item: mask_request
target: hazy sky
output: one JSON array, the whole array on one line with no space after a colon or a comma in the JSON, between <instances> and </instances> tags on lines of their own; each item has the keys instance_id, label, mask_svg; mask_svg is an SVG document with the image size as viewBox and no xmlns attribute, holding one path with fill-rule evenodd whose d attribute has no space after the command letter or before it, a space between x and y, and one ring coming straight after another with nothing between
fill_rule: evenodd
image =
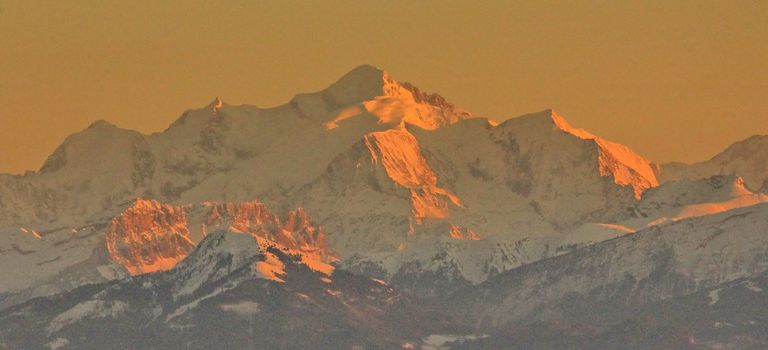
<instances>
[{"instance_id":1,"label":"hazy sky","mask_svg":"<svg viewBox=\"0 0 768 350\"><path fill-rule=\"evenodd\" d=\"M425 90L438 93L478 115L504 119L551 107L575 125L629 146L652 160L663 162L673 160L694 161L706 159L733 142L757 133L768 134L768 1L679 1L423 1L228 1L215 5L210 1L62 1L0 0L0 172L16 173L37 168L63 139L99 118L146 133L163 130L186 109L206 106L216 95L233 104L247 103L266 107L286 103L295 93L320 90L360 63L369 63L389 71L396 79L411 82Z\"/></svg>"}]
</instances>

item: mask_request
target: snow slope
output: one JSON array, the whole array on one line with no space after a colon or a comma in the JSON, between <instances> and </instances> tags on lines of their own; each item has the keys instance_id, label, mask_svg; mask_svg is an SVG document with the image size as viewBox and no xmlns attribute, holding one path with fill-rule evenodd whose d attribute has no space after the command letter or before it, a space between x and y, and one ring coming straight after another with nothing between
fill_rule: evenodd
<instances>
[{"instance_id":1,"label":"snow slope","mask_svg":"<svg viewBox=\"0 0 768 350\"><path fill-rule=\"evenodd\" d=\"M435 279L446 279L445 283L477 283L494 274L533 261L567 251L577 246L625 234L633 230L598 224L620 222L634 217L630 209L636 204L638 191L657 184L651 163L619 146L602 147L611 144L572 128L551 110L515 118L497 125L482 117L466 120L434 130L426 130L413 126L369 134L350 149L333 160L323 175L300 191L298 205L307 208L327 230L330 244L342 256L345 267L404 285L430 280L425 287L437 283ZM624 152L624 158L607 154Z\"/></svg>"},{"instance_id":2,"label":"snow slope","mask_svg":"<svg viewBox=\"0 0 768 350\"><path fill-rule=\"evenodd\" d=\"M695 179L704 178L714 175L736 175L744 178L747 187L753 191L759 190L768 178L768 135L756 135L735 143L709 160L693 164L675 163L663 164L661 174L662 181L669 181L681 179Z\"/></svg>"},{"instance_id":3,"label":"snow slope","mask_svg":"<svg viewBox=\"0 0 768 350\"><path fill-rule=\"evenodd\" d=\"M668 224L649 228L630 235L603 242L557 257L537 262L499 275L474 288L469 288L457 294L454 299L457 315L464 315L480 329L505 327L540 322L552 322L604 329L612 326L631 316L644 305L686 295L738 279L757 275L768 270L768 261L764 258L768 245L765 234L768 223L768 203L712 215L682 220Z\"/></svg>"},{"instance_id":4,"label":"snow slope","mask_svg":"<svg viewBox=\"0 0 768 350\"><path fill-rule=\"evenodd\" d=\"M638 214L638 218L625 221L623 224L638 229L671 221L675 221L687 218L710 215L738 208L751 206L761 203L768 202L768 195L761 193L756 193L747 189L742 178L734 175L717 175L704 179L671 181L646 192L644 198L634 207Z\"/></svg>"},{"instance_id":5,"label":"snow slope","mask_svg":"<svg viewBox=\"0 0 768 350\"><path fill-rule=\"evenodd\" d=\"M344 273L329 275L306 265L300 253L284 250L278 243L235 232L217 231L208 235L186 259L169 271L143 275L115 282L85 286L63 294L33 300L0 312L0 344L12 348L36 349L54 345L80 349L161 348L165 349L214 348L240 349L313 348L332 349L361 347L373 349L399 348L406 343L419 343L422 339L443 329L456 329L438 313L415 303L405 295L380 282ZM280 264L280 271L274 271L279 280L263 273L260 264Z\"/></svg>"}]
</instances>

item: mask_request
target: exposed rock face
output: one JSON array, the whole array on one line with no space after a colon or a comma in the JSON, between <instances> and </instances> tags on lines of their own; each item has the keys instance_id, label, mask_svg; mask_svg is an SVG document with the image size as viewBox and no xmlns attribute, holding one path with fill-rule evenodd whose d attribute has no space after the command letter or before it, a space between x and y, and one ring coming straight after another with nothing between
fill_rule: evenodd
<instances>
[{"instance_id":1,"label":"exposed rock face","mask_svg":"<svg viewBox=\"0 0 768 350\"><path fill-rule=\"evenodd\" d=\"M450 237L454 239L461 240L479 240L482 238L473 231L473 230L460 227L455 225L451 226L450 233Z\"/></svg>"},{"instance_id":2,"label":"exposed rock face","mask_svg":"<svg viewBox=\"0 0 768 350\"><path fill-rule=\"evenodd\" d=\"M599 150L599 171L602 176L610 176L616 184L623 186L631 186L637 199L641 198L644 191L659 185L656 175L658 171L658 166L637 154L626 146L602 139L582 129L573 128L566 120L553 112L551 112L553 122L556 126L564 131L586 140L593 140L597 143Z\"/></svg>"},{"instance_id":3,"label":"exposed rock face","mask_svg":"<svg viewBox=\"0 0 768 350\"><path fill-rule=\"evenodd\" d=\"M411 93L415 102L420 103L427 103L433 106L442 108L442 109L454 112L459 116L469 117L471 115L467 112L462 110L452 103L448 101L442 96L438 94L430 93L421 90L417 87L407 82L400 83L400 85ZM455 123L457 120L453 120Z\"/></svg>"},{"instance_id":4,"label":"exposed rock face","mask_svg":"<svg viewBox=\"0 0 768 350\"><path fill-rule=\"evenodd\" d=\"M325 234L323 228L314 223L304 209L289 210L283 220L262 203L255 201L246 202L221 204L209 203L204 204L211 209L205 221L205 230L209 227L227 227L232 231L245 233L275 241L282 246L315 256L329 262L337 259L330 251L325 240Z\"/></svg>"},{"instance_id":5,"label":"exposed rock face","mask_svg":"<svg viewBox=\"0 0 768 350\"><path fill-rule=\"evenodd\" d=\"M283 220L262 203L255 201L219 204L208 202L198 205L181 207L160 203L156 201L139 199L130 207L113 219L105 237L107 249L112 259L133 275L169 270L186 257L195 246L198 239L202 239L209 231L223 228L248 235L277 242L284 248L295 250L320 261L331 262L337 259L329 250L325 241L323 229L315 224L303 209L289 210Z\"/></svg>"},{"instance_id":6,"label":"exposed rock face","mask_svg":"<svg viewBox=\"0 0 768 350\"><path fill-rule=\"evenodd\" d=\"M447 218L449 207L462 207L459 198L444 189L437 186L437 177L422 154L417 140L407 130L389 130L370 134L365 137L365 143L369 150L374 164L380 163L391 180L410 191L413 216L419 224L424 218Z\"/></svg>"},{"instance_id":7,"label":"exposed rock face","mask_svg":"<svg viewBox=\"0 0 768 350\"><path fill-rule=\"evenodd\" d=\"M172 268L194 248L195 244L190 238L186 213L183 208L157 202L156 200L136 200L134 205L113 219L105 237L108 251L113 260L124 267L133 275L167 270Z\"/></svg>"}]
</instances>

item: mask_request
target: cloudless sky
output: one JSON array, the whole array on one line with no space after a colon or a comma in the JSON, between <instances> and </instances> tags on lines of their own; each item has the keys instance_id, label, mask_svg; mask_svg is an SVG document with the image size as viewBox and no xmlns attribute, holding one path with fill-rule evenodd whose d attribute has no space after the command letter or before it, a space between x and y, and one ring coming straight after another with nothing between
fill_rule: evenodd
<instances>
[{"instance_id":1,"label":"cloudless sky","mask_svg":"<svg viewBox=\"0 0 768 350\"><path fill-rule=\"evenodd\" d=\"M551 107L576 126L629 146L655 162L705 160L732 143L754 134L768 134L768 0L582 1L308 1L214 1L178 0L152 1L70 0L64 1L0 0L0 172L18 173L37 168L65 137L102 118L123 127L149 133L163 130L185 110L204 106L217 96L232 104L246 103L266 107L284 104L296 93L322 89L359 64L368 63L388 71L395 79L412 82L424 90L438 93L475 114L501 120Z\"/></svg>"}]
</instances>

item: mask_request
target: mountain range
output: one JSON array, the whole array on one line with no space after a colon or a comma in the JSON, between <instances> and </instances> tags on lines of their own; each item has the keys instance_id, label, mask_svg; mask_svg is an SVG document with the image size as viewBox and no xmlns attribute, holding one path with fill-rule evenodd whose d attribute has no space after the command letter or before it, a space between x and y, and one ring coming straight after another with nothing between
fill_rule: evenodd
<instances>
[{"instance_id":1,"label":"mountain range","mask_svg":"<svg viewBox=\"0 0 768 350\"><path fill-rule=\"evenodd\" d=\"M271 108L228 104L218 98L203 108L186 111L163 132L147 135L100 121L67 138L36 172L0 177L0 348L212 348L510 348L514 349L583 348L765 348L768 319L737 300L764 306L768 257L768 159L768 136L754 136L736 143L706 162L656 164L625 146L575 127L551 109L499 121L478 116L366 64L351 71L324 90L297 95L286 104Z\"/></svg>"}]
</instances>

